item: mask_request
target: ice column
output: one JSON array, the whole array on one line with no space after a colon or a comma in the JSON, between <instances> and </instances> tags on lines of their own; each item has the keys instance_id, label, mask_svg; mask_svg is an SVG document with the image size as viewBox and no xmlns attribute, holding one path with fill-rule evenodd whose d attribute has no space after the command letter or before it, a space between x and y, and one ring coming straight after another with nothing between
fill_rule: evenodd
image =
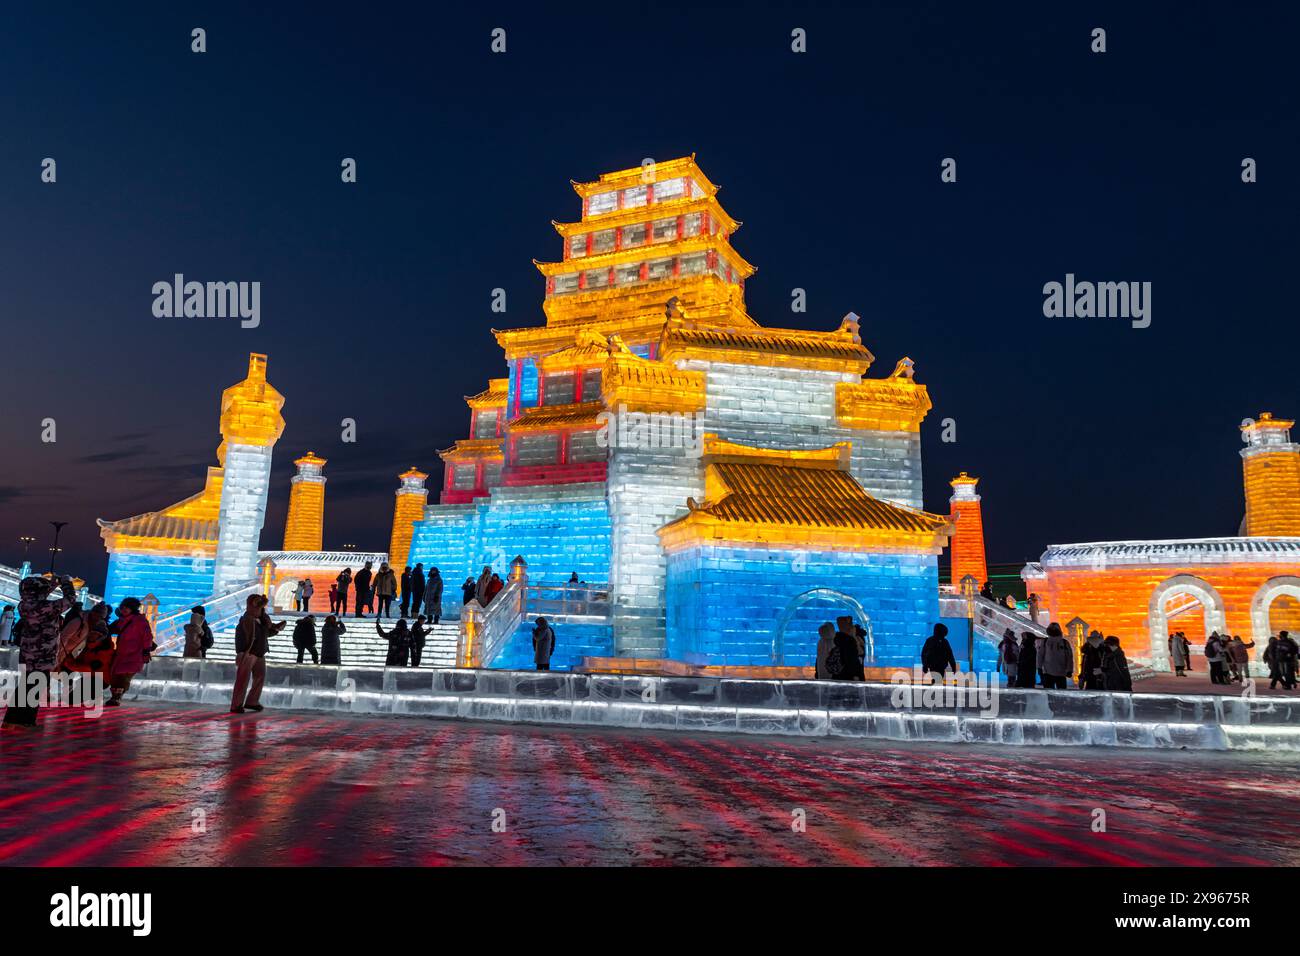
<instances>
[{"instance_id":1,"label":"ice column","mask_svg":"<svg viewBox=\"0 0 1300 956\"><path fill-rule=\"evenodd\" d=\"M217 594L243 585L255 579L260 535L264 522L274 444L283 432L284 420L280 413L285 398L266 381L267 356L255 353L250 355L247 379L223 391L220 422L223 440L217 454L223 466L223 483L219 510L214 589Z\"/></svg>"}]
</instances>

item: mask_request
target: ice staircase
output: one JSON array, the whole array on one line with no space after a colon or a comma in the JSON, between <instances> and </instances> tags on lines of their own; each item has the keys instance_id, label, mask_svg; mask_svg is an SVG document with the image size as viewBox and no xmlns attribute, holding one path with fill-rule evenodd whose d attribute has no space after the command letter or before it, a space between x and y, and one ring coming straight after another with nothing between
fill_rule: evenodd
<instances>
[{"instance_id":1,"label":"ice staircase","mask_svg":"<svg viewBox=\"0 0 1300 956\"><path fill-rule=\"evenodd\" d=\"M376 618L368 616L363 618L347 617L343 619L346 630L340 637L341 665L349 667L384 667L389 648L387 640L376 633ZM429 628L420 667L455 667L460 625L455 621L443 621ZM293 644L292 633L297 622L306 615L296 612L282 612L271 615L274 621L285 621L285 628L270 639L267 661L272 664L293 664L297 662L297 650ZM214 645L206 654L209 660L235 660L234 623L214 632ZM321 648L320 631L325 617L324 613L315 613L317 637L317 654ZM380 624L386 632L395 626L397 618L379 619ZM304 658L306 664L312 661L308 653Z\"/></svg>"}]
</instances>

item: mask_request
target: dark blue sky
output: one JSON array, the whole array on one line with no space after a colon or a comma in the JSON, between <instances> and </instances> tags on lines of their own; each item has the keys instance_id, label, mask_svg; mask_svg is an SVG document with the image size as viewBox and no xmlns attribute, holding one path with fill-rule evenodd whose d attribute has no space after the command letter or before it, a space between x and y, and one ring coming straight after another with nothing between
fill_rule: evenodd
<instances>
[{"instance_id":1,"label":"dark blue sky","mask_svg":"<svg viewBox=\"0 0 1300 956\"><path fill-rule=\"evenodd\" d=\"M928 508L946 512L950 477L963 468L981 476L990 560L1033 560L1050 541L1233 534L1242 515L1238 422L1263 410L1300 415L1295 332L1297 101L1296 15L1284 5L1043 4L1022 8L917 4L806 10L689 4L547 5L323 5L267 11L261 5L164 3L63 8L9 5L0 15L0 409L0 562L17 563L22 533L48 548L48 520L67 520L65 565L101 585L105 561L94 520L151 511L198 489L216 450L219 390L242 377L249 351L269 352L271 380L288 398L263 546L279 544L294 456L309 448L328 458L326 546L386 547L396 474L412 463L441 476L435 452L466 432L462 397L505 369L488 329L541 324L542 281L530 262L561 254L551 222L580 214L569 180L693 152L743 226L733 244L759 271L746 287L750 311L763 325L829 328L855 310L882 375L907 353L936 404L923 429ZM262 324L153 318L151 286L178 271L192 278L262 282ZM1042 317L1042 285L1070 272L1087 279L1152 281L1153 324ZM359 160L359 184L339 183L343 156ZM958 183L939 183L939 161L957 158ZM490 29L508 30L508 53L489 53ZM358 443L339 443L341 418L358 420ZM508 290L508 315L489 312L492 288ZM1244 156L1259 160L1259 183L1240 183ZM1088 51L1094 26L1108 29L1108 53ZM808 54L790 53L791 28L807 30ZM58 184L39 182L40 161L58 160ZM807 289L808 313L790 313L791 288ZM207 29L208 53L190 53L192 27ZM957 420L957 443L939 441L944 417ZM58 442L41 443L43 418L56 419Z\"/></svg>"}]
</instances>

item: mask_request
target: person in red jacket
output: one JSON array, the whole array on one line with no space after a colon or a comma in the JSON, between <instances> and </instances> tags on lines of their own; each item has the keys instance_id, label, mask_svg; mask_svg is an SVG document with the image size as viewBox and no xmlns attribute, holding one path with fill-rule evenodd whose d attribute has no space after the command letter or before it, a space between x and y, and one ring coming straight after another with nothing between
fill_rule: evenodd
<instances>
[{"instance_id":1,"label":"person in red jacket","mask_svg":"<svg viewBox=\"0 0 1300 956\"><path fill-rule=\"evenodd\" d=\"M487 588L487 602L490 603L504 587L504 583L500 577L494 573L490 579Z\"/></svg>"},{"instance_id":2,"label":"person in red jacket","mask_svg":"<svg viewBox=\"0 0 1300 956\"><path fill-rule=\"evenodd\" d=\"M121 603L117 611L117 618L110 627L110 632L116 636L116 647L108 673L111 695L108 706L119 706L121 698L129 688L133 676L140 671L147 662L154 647L154 637L147 618L141 613L141 604L138 598L126 597Z\"/></svg>"}]
</instances>

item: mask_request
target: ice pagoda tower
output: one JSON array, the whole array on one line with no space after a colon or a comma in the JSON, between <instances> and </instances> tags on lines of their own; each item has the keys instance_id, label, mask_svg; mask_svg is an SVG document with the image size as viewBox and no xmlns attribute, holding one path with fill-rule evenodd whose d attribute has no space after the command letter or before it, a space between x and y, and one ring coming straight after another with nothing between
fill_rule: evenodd
<instances>
[{"instance_id":1,"label":"ice pagoda tower","mask_svg":"<svg viewBox=\"0 0 1300 956\"><path fill-rule=\"evenodd\" d=\"M605 174L595 181L573 184L582 206L579 220L554 224L562 245L561 259L536 265L545 279L544 326L495 330L508 374L469 399L471 437L440 453L445 465L442 496L414 526L409 562L438 566L449 583L520 555L528 562L529 583L562 583L574 573L591 585L609 585L611 654L647 658L673 654L699 665L807 664L811 628L798 609L818 584L808 565L854 593L821 589L847 613L870 614L878 649L911 656L937 617L937 553L947 543L948 518L923 515L919 427L931 404L906 358L886 378L863 378L874 360L851 313L826 332L762 327L746 311L743 288L755 269L731 245L739 225L718 202L719 190L691 157ZM696 520L689 548L673 534L675 581L693 581L693 561L708 567L710 588L742 587L745 600L730 629L700 640L683 628L668 637L674 617L663 528L691 514L695 501L707 503L717 523ZM727 524L728 495L746 494L748 523ZM705 446L748 458L745 469L718 465ZM742 482L763 475L761 488L741 489L717 477L725 473ZM839 505L809 506L820 495L847 495ZM773 634L788 625L799 632L788 639ZM724 524L732 537L710 542Z\"/></svg>"}]
</instances>

